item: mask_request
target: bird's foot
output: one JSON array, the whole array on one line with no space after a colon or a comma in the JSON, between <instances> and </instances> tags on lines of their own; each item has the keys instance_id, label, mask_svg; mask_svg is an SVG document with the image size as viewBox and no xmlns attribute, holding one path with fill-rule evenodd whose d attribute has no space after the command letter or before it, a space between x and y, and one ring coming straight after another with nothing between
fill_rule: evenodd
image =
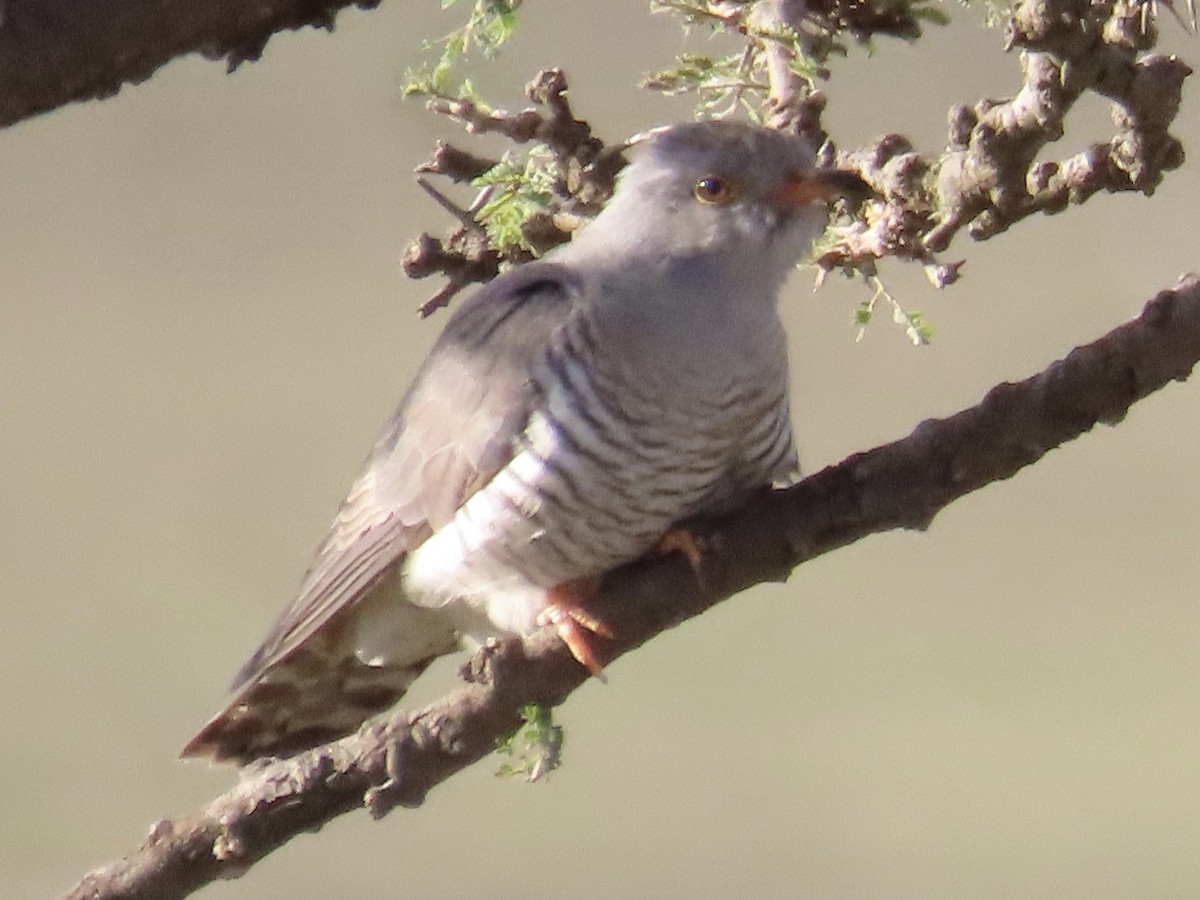
<instances>
[{"instance_id":1,"label":"bird's foot","mask_svg":"<svg viewBox=\"0 0 1200 900\"><path fill-rule=\"evenodd\" d=\"M607 626L584 609L582 603L595 596L597 583L593 578L558 585L549 591L550 604L538 615L537 622L541 626L552 625L577 661L601 681L605 681L603 667L592 648L588 633L611 639L614 635Z\"/></svg>"},{"instance_id":2,"label":"bird's foot","mask_svg":"<svg viewBox=\"0 0 1200 900\"><path fill-rule=\"evenodd\" d=\"M698 580L703 581L702 571L704 552L700 539L690 529L683 527L672 527L665 532L654 547L652 552L663 555L679 552L684 556L690 565Z\"/></svg>"}]
</instances>

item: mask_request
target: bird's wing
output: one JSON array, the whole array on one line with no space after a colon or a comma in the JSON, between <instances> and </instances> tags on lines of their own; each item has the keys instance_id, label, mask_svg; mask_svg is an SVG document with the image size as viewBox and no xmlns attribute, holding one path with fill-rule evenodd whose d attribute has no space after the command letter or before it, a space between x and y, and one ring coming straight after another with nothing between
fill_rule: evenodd
<instances>
[{"instance_id":1,"label":"bird's wing","mask_svg":"<svg viewBox=\"0 0 1200 900\"><path fill-rule=\"evenodd\" d=\"M295 600L279 617L266 639L235 678L234 689L252 683L314 634L341 611L357 604L380 577L452 517L459 506L511 459L513 440L524 428L531 410L532 392L529 375L535 359L577 306L578 287L568 271L554 264L533 263L501 275L463 303L453 315L423 365L394 417L390 420L319 549Z\"/></svg>"}]
</instances>

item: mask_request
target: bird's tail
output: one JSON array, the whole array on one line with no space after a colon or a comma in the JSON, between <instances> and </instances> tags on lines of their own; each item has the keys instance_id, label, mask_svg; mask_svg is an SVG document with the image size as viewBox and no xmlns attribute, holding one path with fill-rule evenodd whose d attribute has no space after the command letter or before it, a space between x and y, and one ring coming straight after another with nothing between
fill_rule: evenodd
<instances>
[{"instance_id":1,"label":"bird's tail","mask_svg":"<svg viewBox=\"0 0 1200 900\"><path fill-rule=\"evenodd\" d=\"M370 717L393 706L438 654L403 666L366 665L353 655L329 655L306 643L243 686L233 700L201 729L181 751L181 757L210 757L213 761L243 764L262 757L291 755L349 734Z\"/></svg>"}]
</instances>

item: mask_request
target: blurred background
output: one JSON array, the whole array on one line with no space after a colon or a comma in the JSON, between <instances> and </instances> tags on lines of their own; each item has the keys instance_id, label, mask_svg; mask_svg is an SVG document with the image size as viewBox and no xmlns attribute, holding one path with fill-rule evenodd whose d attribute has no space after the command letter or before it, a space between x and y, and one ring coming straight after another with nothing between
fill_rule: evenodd
<instances>
[{"instance_id":1,"label":"blurred background","mask_svg":"<svg viewBox=\"0 0 1200 900\"><path fill-rule=\"evenodd\" d=\"M456 28L466 11L425 0L340 15L334 35L309 31L273 37L262 60L226 77L222 65L187 57L107 102L71 106L0 133L0 750L0 865L7 897L50 897L66 890L91 867L137 846L154 820L195 809L234 783L232 771L176 761L177 750L224 701L227 682L293 592L351 479L445 316L419 322L413 310L438 284L406 281L397 258L410 236L449 225L409 174L454 127L398 96L404 70L422 61L421 40ZM1200 479L1196 479L1200 384L1173 385L1140 405L1119 427L1101 429L944 511L928 533L879 535L802 567L785 586L760 587L657 639L575 694L558 715L567 732L565 767L538 786L498 779L490 759L432 792L425 807L374 823L360 811L285 847L237 881L208 886L204 898L451 896L864 897L1200 897ZM1061 216L1030 221L981 246L960 239L944 258L966 258L962 283L938 294L915 267L885 265L888 288L936 326L934 345L914 349L884 313L857 345L851 313L867 289L836 278L814 295L811 272L795 276L784 304L793 344L798 443L810 471L908 433L922 420L973 405L994 382L1023 378L1136 314L1145 300L1200 263L1194 222L1200 166L1169 174L1157 197L1102 196ZM607 141L690 114L690 103L639 92L637 77L668 64L683 42L675 19L647 16L644 0L526 4L517 38L476 76L490 100L519 107L522 85L543 66L566 65L576 109ZM942 148L948 106L1015 91L1018 62L975 10L946 5L955 21L914 46L886 40L835 63L826 126L844 147L899 130L929 154ZM1058 157L1110 135L1106 104L1089 97L1074 113ZM1175 131L1194 154L1200 135L1194 83ZM1166 18L1163 49L1200 59L1197 42ZM437 697L453 684L454 662L430 672L413 699Z\"/></svg>"}]
</instances>

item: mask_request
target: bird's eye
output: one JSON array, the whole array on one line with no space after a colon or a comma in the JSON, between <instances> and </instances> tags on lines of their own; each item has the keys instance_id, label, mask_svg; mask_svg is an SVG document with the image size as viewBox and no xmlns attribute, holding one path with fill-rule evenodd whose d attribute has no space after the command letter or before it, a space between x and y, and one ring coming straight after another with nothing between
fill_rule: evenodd
<instances>
[{"instance_id":1,"label":"bird's eye","mask_svg":"<svg viewBox=\"0 0 1200 900\"><path fill-rule=\"evenodd\" d=\"M709 175L699 179L694 185L694 196L703 203L712 204L725 204L734 199L736 192L731 183L720 177L713 175Z\"/></svg>"}]
</instances>

